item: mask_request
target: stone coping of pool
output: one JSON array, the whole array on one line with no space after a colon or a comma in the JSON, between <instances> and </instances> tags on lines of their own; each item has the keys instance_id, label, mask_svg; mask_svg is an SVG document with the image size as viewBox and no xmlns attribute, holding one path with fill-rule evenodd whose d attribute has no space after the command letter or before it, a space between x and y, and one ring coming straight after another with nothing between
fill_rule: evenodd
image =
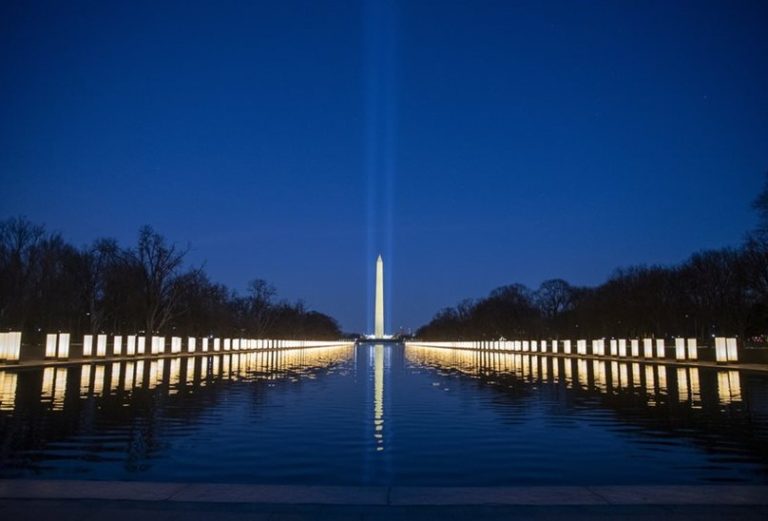
<instances>
[{"instance_id":1,"label":"stone coping of pool","mask_svg":"<svg viewBox=\"0 0 768 521\"><path fill-rule=\"evenodd\" d=\"M752 485L558 486L462 487L311 486L104 481L48 480L0 480L0 499L77 499L228 503L362 505L417 506L458 505L768 505L768 486Z\"/></svg>"}]
</instances>

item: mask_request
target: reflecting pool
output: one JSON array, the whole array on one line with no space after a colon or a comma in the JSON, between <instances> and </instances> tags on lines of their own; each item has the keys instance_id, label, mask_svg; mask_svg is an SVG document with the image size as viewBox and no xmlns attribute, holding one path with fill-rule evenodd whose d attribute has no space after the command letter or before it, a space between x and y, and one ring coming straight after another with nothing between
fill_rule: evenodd
<instances>
[{"instance_id":1,"label":"reflecting pool","mask_svg":"<svg viewBox=\"0 0 768 521\"><path fill-rule=\"evenodd\" d=\"M0 371L0 478L22 478L360 485L592 485L621 484L768 483L768 378L758 373L522 354L478 352L412 346L363 344L356 346L226 354Z\"/></svg>"}]
</instances>

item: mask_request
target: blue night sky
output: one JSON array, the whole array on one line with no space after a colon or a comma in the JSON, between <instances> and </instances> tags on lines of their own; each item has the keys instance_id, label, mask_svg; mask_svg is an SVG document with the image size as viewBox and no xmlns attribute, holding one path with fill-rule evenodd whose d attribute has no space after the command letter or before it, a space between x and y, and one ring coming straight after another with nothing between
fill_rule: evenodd
<instances>
[{"instance_id":1,"label":"blue night sky","mask_svg":"<svg viewBox=\"0 0 768 521\"><path fill-rule=\"evenodd\" d=\"M212 279L242 291L250 278L268 279L281 296L335 316L346 330L371 329L373 262L380 251L386 262L390 329L421 326L440 308L515 281L534 287L547 278L562 277L576 284L598 285L617 267L643 263L675 264L697 250L738 244L757 219L750 207L768 168L768 4L764 2L516 2L509 1L283 2L67 2L3 1L0 5L0 166L3 190L1 219L22 214L81 246L106 235L132 245L141 224L150 224L174 242L191 245L190 262L204 265Z\"/></svg>"}]
</instances>

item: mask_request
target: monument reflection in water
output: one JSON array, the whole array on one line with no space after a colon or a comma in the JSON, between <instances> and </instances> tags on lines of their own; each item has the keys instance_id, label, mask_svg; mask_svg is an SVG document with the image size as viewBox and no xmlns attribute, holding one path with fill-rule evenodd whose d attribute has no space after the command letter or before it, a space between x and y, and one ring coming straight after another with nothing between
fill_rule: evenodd
<instances>
[{"instance_id":1,"label":"monument reflection in water","mask_svg":"<svg viewBox=\"0 0 768 521\"><path fill-rule=\"evenodd\" d=\"M768 483L768 379L760 375L728 370L506 353L481 352L375 343L360 346L225 354L0 371L0 477L256 483L445 485L506 485L663 484L717 482Z\"/></svg>"}]
</instances>

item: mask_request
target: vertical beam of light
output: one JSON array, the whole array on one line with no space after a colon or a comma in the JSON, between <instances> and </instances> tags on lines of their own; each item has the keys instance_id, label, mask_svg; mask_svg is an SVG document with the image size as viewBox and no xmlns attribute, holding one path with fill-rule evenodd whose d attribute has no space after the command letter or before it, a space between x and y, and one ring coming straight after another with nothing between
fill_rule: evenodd
<instances>
[{"instance_id":1,"label":"vertical beam of light","mask_svg":"<svg viewBox=\"0 0 768 521\"><path fill-rule=\"evenodd\" d=\"M396 67L395 38L395 19L394 4L382 0L366 0L363 9L365 77L365 171L367 184L366 205L366 238L367 296L366 331L373 331L374 299L374 261L379 253L387 259L388 273L385 282L385 293L388 297L385 303L385 330L392 330L391 315L392 287L394 260L394 198L396 167L396 116L397 112L395 71Z\"/></svg>"}]
</instances>

